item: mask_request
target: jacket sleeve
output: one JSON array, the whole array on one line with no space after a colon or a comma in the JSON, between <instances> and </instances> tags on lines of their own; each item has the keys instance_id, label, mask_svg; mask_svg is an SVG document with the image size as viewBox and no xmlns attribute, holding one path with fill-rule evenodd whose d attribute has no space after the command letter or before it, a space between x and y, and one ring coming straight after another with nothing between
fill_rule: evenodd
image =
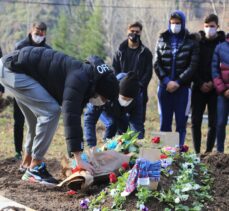
<instances>
[{"instance_id":1,"label":"jacket sleeve","mask_svg":"<svg viewBox=\"0 0 229 211\"><path fill-rule=\"evenodd\" d=\"M87 90L89 86L89 79L85 72L76 70L74 73L74 71L66 77L65 86L63 96L63 101L62 106L63 116L65 131L66 140L68 149L68 152L75 152L82 151L84 147L83 146L83 134L81 124L81 116L83 109L83 103ZM82 66L81 69L83 69ZM84 65L86 64L81 64Z\"/></svg>"},{"instance_id":2,"label":"jacket sleeve","mask_svg":"<svg viewBox=\"0 0 229 211\"><path fill-rule=\"evenodd\" d=\"M114 69L115 75L119 74L121 71L120 56L120 55L119 51L117 51L114 56L113 58L112 65Z\"/></svg>"},{"instance_id":3,"label":"jacket sleeve","mask_svg":"<svg viewBox=\"0 0 229 211\"><path fill-rule=\"evenodd\" d=\"M152 77L152 59L153 61L152 53L147 49L146 61L147 63L145 69L144 74L140 82L140 85L145 88L147 88L148 85Z\"/></svg>"},{"instance_id":4,"label":"jacket sleeve","mask_svg":"<svg viewBox=\"0 0 229 211\"><path fill-rule=\"evenodd\" d=\"M221 76L220 69L220 57L219 53L220 49L220 45L218 45L215 50L213 55L212 64L212 77L214 85L218 94L221 94L222 93L227 89L225 84Z\"/></svg>"},{"instance_id":5,"label":"jacket sleeve","mask_svg":"<svg viewBox=\"0 0 229 211\"><path fill-rule=\"evenodd\" d=\"M180 85L191 82L193 79L193 78L198 66L199 56L199 45L197 41L194 41L191 51L192 51L191 54L189 66L186 69L179 77L178 82Z\"/></svg>"},{"instance_id":6,"label":"jacket sleeve","mask_svg":"<svg viewBox=\"0 0 229 211\"><path fill-rule=\"evenodd\" d=\"M89 104L88 102L86 110L84 113L84 134L87 142L89 146L96 146L97 141L96 138L96 124L98 120L100 115L102 112L102 110L98 107L93 106L90 102Z\"/></svg>"},{"instance_id":7,"label":"jacket sleeve","mask_svg":"<svg viewBox=\"0 0 229 211\"><path fill-rule=\"evenodd\" d=\"M161 63L160 45L160 39L162 38L159 38L158 42L157 42L155 50L154 63L154 69L157 76L161 82L165 85L167 85L170 80L166 73L163 69Z\"/></svg>"}]
</instances>

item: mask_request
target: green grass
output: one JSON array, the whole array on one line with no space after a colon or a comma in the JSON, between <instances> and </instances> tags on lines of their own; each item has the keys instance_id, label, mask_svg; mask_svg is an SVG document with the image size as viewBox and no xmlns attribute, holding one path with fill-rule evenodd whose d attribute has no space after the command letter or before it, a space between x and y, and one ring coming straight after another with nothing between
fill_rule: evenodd
<instances>
[{"instance_id":1,"label":"green grass","mask_svg":"<svg viewBox=\"0 0 229 211\"><path fill-rule=\"evenodd\" d=\"M13 124L14 124L12 112L12 107L10 106L4 111L0 115L0 159L5 159L5 158L14 156L15 152L14 153L13 132ZM159 131L159 117L157 109L156 88L156 84L153 80L150 84L149 93L150 98L147 107L147 116L145 124L145 128L146 132L145 135L145 139L151 140L151 135L152 131ZM59 158L67 154L66 145L64 134L63 119L61 118L59 122L59 125L46 157L57 157ZM187 129L186 144L190 146L191 150L193 150L191 132L191 126L188 122ZM97 129L97 133L98 143L102 144L102 139L104 128L102 124L98 122ZM207 124L203 124L202 127L203 136L202 141L202 145L201 152L204 152L206 144ZM225 152L229 154L229 142L225 139ZM229 132L229 127L227 127L227 135ZM175 125L173 125L173 130L175 130ZM227 138L228 139L228 135Z\"/></svg>"}]
</instances>

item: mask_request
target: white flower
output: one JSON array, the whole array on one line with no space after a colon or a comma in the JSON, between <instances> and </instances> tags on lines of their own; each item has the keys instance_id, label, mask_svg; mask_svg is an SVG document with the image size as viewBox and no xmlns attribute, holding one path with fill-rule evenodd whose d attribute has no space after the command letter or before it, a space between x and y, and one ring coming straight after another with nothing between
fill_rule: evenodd
<instances>
[{"instance_id":1,"label":"white flower","mask_svg":"<svg viewBox=\"0 0 229 211\"><path fill-rule=\"evenodd\" d=\"M196 190L200 188L200 185L196 184L193 186L194 191L195 190Z\"/></svg>"},{"instance_id":2,"label":"white flower","mask_svg":"<svg viewBox=\"0 0 229 211\"><path fill-rule=\"evenodd\" d=\"M189 183L186 184L185 183L181 191L184 192L185 192L189 191L193 189L193 186Z\"/></svg>"},{"instance_id":3,"label":"white flower","mask_svg":"<svg viewBox=\"0 0 229 211\"><path fill-rule=\"evenodd\" d=\"M101 211L101 209L99 208L94 208L93 211Z\"/></svg>"},{"instance_id":4,"label":"white flower","mask_svg":"<svg viewBox=\"0 0 229 211\"><path fill-rule=\"evenodd\" d=\"M183 169L192 170L194 169L194 164L192 163L185 162L187 163L182 164L182 167Z\"/></svg>"},{"instance_id":5,"label":"white flower","mask_svg":"<svg viewBox=\"0 0 229 211\"><path fill-rule=\"evenodd\" d=\"M196 157L193 161L194 164L196 164L200 163L200 158L198 157Z\"/></svg>"},{"instance_id":6,"label":"white flower","mask_svg":"<svg viewBox=\"0 0 229 211\"><path fill-rule=\"evenodd\" d=\"M113 198L115 195L117 195L117 190L115 189L111 189L110 194Z\"/></svg>"},{"instance_id":7,"label":"white flower","mask_svg":"<svg viewBox=\"0 0 229 211\"><path fill-rule=\"evenodd\" d=\"M179 202L180 204L180 198L178 197L173 201L178 204Z\"/></svg>"},{"instance_id":8,"label":"white flower","mask_svg":"<svg viewBox=\"0 0 229 211\"><path fill-rule=\"evenodd\" d=\"M145 205L144 204L140 204L139 209L140 207L140 211L141 210L145 208Z\"/></svg>"}]
</instances>

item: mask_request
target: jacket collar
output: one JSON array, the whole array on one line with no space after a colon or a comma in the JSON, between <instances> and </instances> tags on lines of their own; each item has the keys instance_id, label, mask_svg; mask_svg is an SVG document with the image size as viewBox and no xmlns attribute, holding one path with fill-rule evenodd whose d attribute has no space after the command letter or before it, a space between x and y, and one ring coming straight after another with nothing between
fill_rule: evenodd
<instances>
[{"instance_id":1,"label":"jacket collar","mask_svg":"<svg viewBox=\"0 0 229 211\"><path fill-rule=\"evenodd\" d=\"M36 46L41 47L39 46L44 46L46 42L46 37L41 43L37 44L33 42L31 33L29 33L26 39L32 46Z\"/></svg>"},{"instance_id":2,"label":"jacket collar","mask_svg":"<svg viewBox=\"0 0 229 211\"><path fill-rule=\"evenodd\" d=\"M121 43L119 47L119 51L123 52L124 51L128 48L128 39L125 40ZM141 49L141 53L145 48L145 47L142 43L140 39L140 44L139 45Z\"/></svg>"},{"instance_id":3,"label":"jacket collar","mask_svg":"<svg viewBox=\"0 0 229 211\"><path fill-rule=\"evenodd\" d=\"M226 36L224 31L217 31L217 37L213 40L211 41L221 42L225 41ZM202 42L208 41L208 39L207 39L204 31L199 31L200 37L202 38L200 38Z\"/></svg>"}]
</instances>

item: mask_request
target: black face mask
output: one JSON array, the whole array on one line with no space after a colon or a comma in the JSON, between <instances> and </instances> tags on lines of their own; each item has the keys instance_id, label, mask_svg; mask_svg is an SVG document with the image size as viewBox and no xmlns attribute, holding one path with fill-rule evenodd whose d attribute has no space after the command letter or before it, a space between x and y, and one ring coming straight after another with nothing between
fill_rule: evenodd
<instances>
[{"instance_id":1,"label":"black face mask","mask_svg":"<svg viewBox=\"0 0 229 211\"><path fill-rule=\"evenodd\" d=\"M130 33L129 32L128 37L133 43L136 43L140 41L140 35L139 35L135 33Z\"/></svg>"}]
</instances>

